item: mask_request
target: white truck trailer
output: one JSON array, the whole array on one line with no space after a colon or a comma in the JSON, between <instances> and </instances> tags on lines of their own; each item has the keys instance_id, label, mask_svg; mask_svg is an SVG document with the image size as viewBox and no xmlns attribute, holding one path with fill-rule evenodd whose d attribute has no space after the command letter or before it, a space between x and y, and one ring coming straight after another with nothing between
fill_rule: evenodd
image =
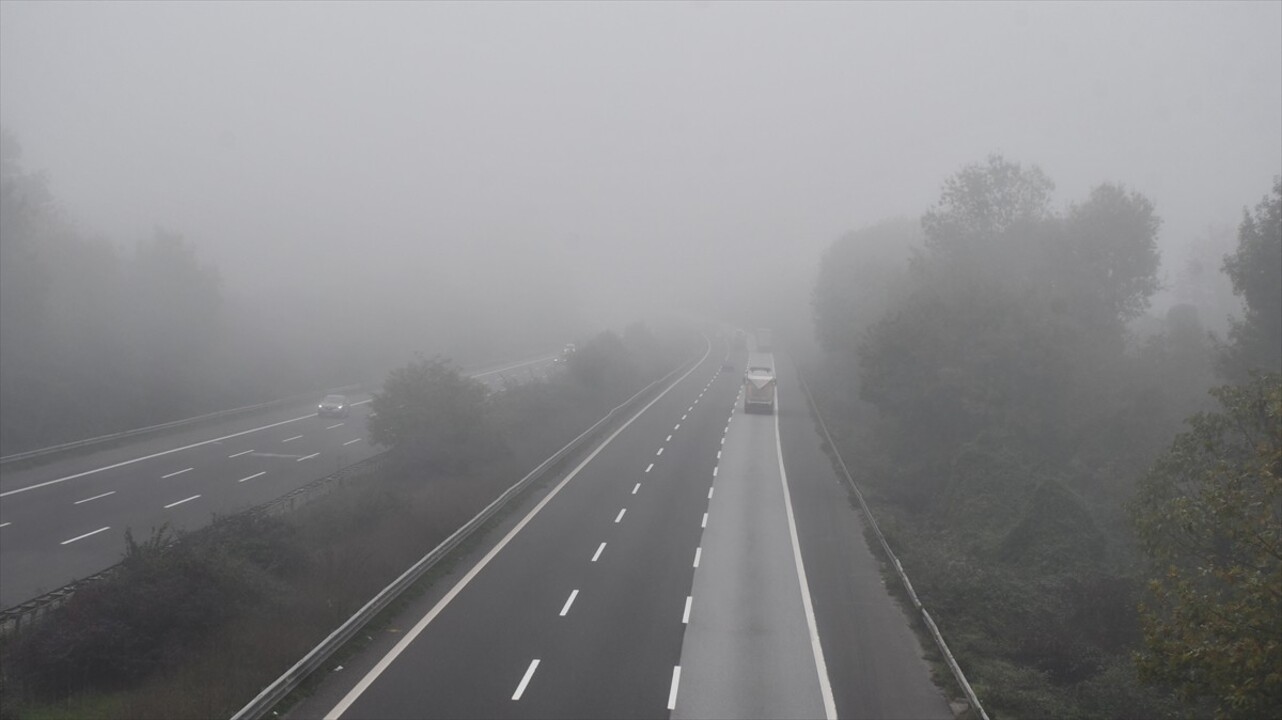
<instances>
[{"instance_id":1,"label":"white truck trailer","mask_svg":"<svg viewBox=\"0 0 1282 720\"><path fill-rule=\"evenodd\" d=\"M749 357L747 371L744 377L744 413L760 412L767 413L773 413L775 409L776 389L776 380L772 355L760 353L751 353Z\"/></svg>"}]
</instances>

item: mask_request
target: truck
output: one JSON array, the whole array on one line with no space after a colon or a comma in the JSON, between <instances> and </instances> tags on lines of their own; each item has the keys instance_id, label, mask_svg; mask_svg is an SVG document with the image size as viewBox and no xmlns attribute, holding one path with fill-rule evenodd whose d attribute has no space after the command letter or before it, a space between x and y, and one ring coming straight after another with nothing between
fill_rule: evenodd
<instances>
[{"instance_id":1,"label":"truck","mask_svg":"<svg viewBox=\"0 0 1282 720\"><path fill-rule=\"evenodd\" d=\"M756 351L764 353L770 352L772 348L772 343L771 330L764 328L759 328L755 331L756 345Z\"/></svg>"},{"instance_id":2,"label":"truck","mask_svg":"<svg viewBox=\"0 0 1282 720\"><path fill-rule=\"evenodd\" d=\"M744 413L760 412L771 414L775 411L776 387L776 379L772 359L769 355L762 355L758 353L752 353L749 358L747 371L744 376Z\"/></svg>"}]
</instances>

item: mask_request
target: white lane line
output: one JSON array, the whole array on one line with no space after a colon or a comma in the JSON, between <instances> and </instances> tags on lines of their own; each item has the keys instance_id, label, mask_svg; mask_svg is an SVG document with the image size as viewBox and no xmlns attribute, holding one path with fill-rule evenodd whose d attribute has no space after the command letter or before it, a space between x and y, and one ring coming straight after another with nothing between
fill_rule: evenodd
<instances>
[{"instance_id":1,"label":"white lane line","mask_svg":"<svg viewBox=\"0 0 1282 720\"><path fill-rule=\"evenodd\" d=\"M626 512L626 508L624 508L619 511L614 521L616 524L620 523Z\"/></svg>"},{"instance_id":2,"label":"white lane line","mask_svg":"<svg viewBox=\"0 0 1282 720\"><path fill-rule=\"evenodd\" d=\"M591 562L596 563L606 546L606 542L602 542L597 549L591 558Z\"/></svg>"},{"instance_id":3,"label":"white lane line","mask_svg":"<svg viewBox=\"0 0 1282 720\"><path fill-rule=\"evenodd\" d=\"M12 524L11 522L2 522L4 523L0 523L0 528L6 527Z\"/></svg>"},{"instance_id":4,"label":"white lane line","mask_svg":"<svg viewBox=\"0 0 1282 720\"><path fill-rule=\"evenodd\" d=\"M359 442L363 439L361 438L357 438L343 443L343 447L354 443Z\"/></svg>"},{"instance_id":5,"label":"white lane line","mask_svg":"<svg viewBox=\"0 0 1282 720\"><path fill-rule=\"evenodd\" d=\"M720 460L721 458L721 453L720 449L717 453L717 460Z\"/></svg>"},{"instance_id":6,"label":"white lane line","mask_svg":"<svg viewBox=\"0 0 1282 720\"><path fill-rule=\"evenodd\" d=\"M106 471L178 452L219 442L263 430L298 421L315 417L316 413L310 413L306 415L235 433L140 457L31 485L0 493L0 498L64 482L100 472Z\"/></svg>"},{"instance_id":7,"label":"white lane line","mask_svg":"<svg viewBox=\"0 0 1282 720\"><path fill-rule=\"evenodd\" d=\"M708 512L704 512L702 517L701 524L701 528L706 529L708 517Z\"/></svg>"},{"instance_id":8,"label":"white lane line","mask_svg":"<svg viewBox=\"0 0 1282 720\"><path fill-rule=\"evenodd\" d=\"M781 482L796 570L812 647L813 655L824 704L827 720L836 720L837 714L827 668L819 638L811 597L798 538L783 457L780 437L778 411L774 415L776 446ZM776 405L779 401L776 388Z\"/></svg>"},{"instance_id":9,"label":"white lane line","mask_svg":"<svg viewBox=\"0 0 1282 720\"><path fill-rule=\"evenodd\" d=\"M439 600L397 643L325 716L327 720L338 718L353 704L446 607L511 541L547 504L620 434L683 381L706 360L711 350L711 343L705 339L706 347L703 357L681 376L613 432L571 471L537 504ZM606 546L602 543L597 554Z\"/></svg>"},{"instance_id":10,"label":"white lane line","mask_svg":"<svg viewBox=\"0 0 1282 720\"><path fill-rule=\"evenodd\" d=\"M701 546L696 548L696 552L694 556L693 567L698 568L700 563L701 555Z\"/></svg>"},{"instance_id":11,"label":"white lane line","mask_svg":"<svg viewBox=\"0 0 1282 720\"><path fill-rule=\"evenodd\" d=\"M202 495L198 494L182 500L172 503L165 505L163 509L169 509L185 503L202 497Z\"/></svg>"},{"instance_id":12,"label":"white lane line","mask_svg":"<svg viewBox=\"0 0 1282 720\"><path fill-rule=\"evenodd\" d=\"M680 423L677 423L674 427L673 429L674 431L679 430L680 426L681 426Z\"/></svg>"},{"instance_id":13,"label":"white lane line","mask_svg":"<svg viewBox=\"0 0 1282 720\"><path fill-rule=\"evenodd\" d=\"M161 479L166 479L180 475L190 471L194 469L193 467L188 467L188 468L167 474L161 476Z\"/></svg>"},{"instance_id":14,"label":"white lane line","mask_svg":"<svg viewBox=\"0 0 1282 720\"><path fill-rule=\"evenodd\" d=\"M711 487L709 489L708 496L707 496L709 500L712 499L714 491L715 488Z\"/></svg>"},{"instance_id":15,"label":"white lane line","mask_svg":"<svg viewBox=\"0 0 1282 720\"><path fill-rule=\"evenodd\" d=\"M255 452L253 449L250 449L227 456L230 459L242 456L248 454Z\"/></svg>"},{"instance_id":16,"label":"white lane line","mask_svg":"<svg viewBox=\"0 0 1282 720\"><path fill-rule=\"evenodd\" d=\"M692 596L687 596L685 602L683 614L682 619L682 624L688 624L691 610L692 600Z\"/></svg>"},{"instance_id":17,"label":"white lane line","mask_svg":"<svg viewBox=\"0 0 1282 720\"><path fill-rule=\"evenodd\" d=\"M60 544L65 546L69 544L109 530L111 526L107 526L61 542Z\"/></svg>"},{"instance_id":18,"label":"white lane line","mask_svg":"<svg viewBox=\"0 0 1282 720\"><path fill-rule=\"evenodd\" d=\"M640 483L637 483L634 487L631 494L636 495L640 487Z\"/></svg>"},{"instance_id":19,"label":"white lane line","mask_svg":"<svg viewBox=\"0 0 1282 720\"><path fill-rule=\"evenodd\" d=\"M294 440L299 439L303 437L303 435L297 435L283 440L280 442L285 443L290 442Z\"/></svg>"},{"instance_id":20,"label":"white lane line","mask_svg":"<svg viewBox=\"0 0 1282 720\"><path fill-rule=\"evenodd\" d=\"M718 473L719 466L714 466L713 473L713 478L717 477Z\"/></svg>"},{"instance_id":21,"label":"white lane line","mask_svg":"<svg viewBox=\"0 0 1282 720\"><path fill-rule=\"evenodd\" d=\"M334 425L328 426L324 429L333 429L344 426L346 424L341 422Z\"/></svg>"},{"instance_id":22,"label":"white lane line","mask_svg":"<svg viewBox=\"0 0 1282 720\"><path fill-rule=\"evenodd\" d=\"M674 667L671 683L667 707L668 710L674 710L677 697L680 674L681 669L679 665Z\"/></svg>"},{"instance_id":23,"label":"white lane line","mask_svg":"<svg viewBox=\"0 0 1282 720\"><path fill-rule=\"evenodd\" d=\"M683 414L682 418L682 421L686 420L688 416L688 412L687 414ZM692 408L691 409L692 411Z\"/></svg>"},{"instance_id":24,"label":"white lane line","mask_svg":"<svg viewBox=\"0 0 1282 720\"><path fill-rule=\"evenodd\" d=\"M660 447L656 453L656 456L661 456L663 452L664 448L662 446L661 449Z\"/></svg>"},{"instance_id":25,"label":"white lane line","mask_svg":"<svg viewBox=\"0 0 1282 720\"><path fill-rule=\"evenodd\" d=\"M250 480L260 477L266 474L266 471L261 471L255 474L239 479L238 482L243 483Z\"/></svg>"},{"instance_id":26,"label":"white lane line","mask_svg":"<svg viewBox=\"0 0 1282 720\"><path fill-rule=\"evenodd\" d=\"M560 617L565 617L571 607L579 592L579 589L574 589L570 594L559 614Z\"/></svg>"},{"instance_id":27,"label":"white lane line","mask_svg":"<svg viewBox=\"0 0 1282 720\"><path fill-rule=\"evenodd\" d=\"M110 491L104 493L80 500L73 503L73 505L77 505L85 503L112 495L116 494L116 491Z\"/></svg>"},{"instance_id":28,"label":"white lane line","mask_svg":"<svg viewBox=\"0 0 1282 720\"><path fill-rule=\"evenodd\" d=\"M296 462L300 462L317 457L321 453L317 452L319 453L315 453L301 457L296 459Z\"/></svg>"},{"instance_id":29,"label":"white lane line","mask_svg":"<svg viewBox=\"0 0 1282 720\"><path fill-rule=\"evenodd\" d=\"M514 701L520 700L528 684L539 664L540 660L536 658L532 661L521 680L516 690L511 699Z\"/></svg>"},{"instance_id":30,"label":"white lane line","mask_svg":"<svg viewBox=\"0 0 1282 720\"><path fill-rule=\"evenodd\" d=\"M666 442L670 442L672 438L672 434L668 435L665 441Z\"/></svg>"},{"instance_id":31,"label":"white lane line","mask_svg":"<svg viewBox=\"0 0 1282 720\"><path fill-rule=\"evenodd\" d=\"M725 441L725 438L724 435L720 442L721 445L724 445Z\"/></svg>"},{"instance_id":32,"label":"white lane line","mask_svg":"<svg viewBox=\"0 0 1282 720\"><path fill-rule=\"evenodd\" d=\"M654 463L650 463L647 467L645 471L647 473L651 472L652 468L654 467Z\"/></svg>"}]
</instances>

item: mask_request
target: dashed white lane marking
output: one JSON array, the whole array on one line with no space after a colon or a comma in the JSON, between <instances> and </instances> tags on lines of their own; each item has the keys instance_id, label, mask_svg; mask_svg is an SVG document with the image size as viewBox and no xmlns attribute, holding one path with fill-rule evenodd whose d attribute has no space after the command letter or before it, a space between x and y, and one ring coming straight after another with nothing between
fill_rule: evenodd
<instances>
[{"instance_id":1,"label":"dashed white lane marking","mask_svg":"<svg viewBox=\"0 0 1282 720\"><path fill-rule=\"evenodd\" d=\"M606 542L602 542L597 549L591 558L591 562L597 562L602 553L606 546Z\"/></svg>"},{"instance_id":2,"label":"dashed white lane marking","mask_svg":"<svg viewBox=\"0 0 1282 720\"><path fill-rule=\"evenodd\" d=\"M61 542L60 544L65 546L69 544L109 530L111 526L107 526Z\"/></svg>"},{"instance_id":3,"label":"dashed white lane marking","mask_svg":"<svg viewBox=\"0 0 1282 720\"><path fill-rule=\"evenodd\" d=\"M720 442L721 445L724 445L725 441L725 438L724 435Z\"/></svg>"},{"instance_id":4,"label":"dashed white lane marking","mask_svg":"<svg viewBox=\"0 0 1282 720\"><path fill-rule=\"evenodd\" d=\"M692 600L692 596L687 596L685 602L683 614L682 619L682 624L688 624L691 610Z\"/></svg>"},{"instance_id":5,"label":"dashed white lane marking","mask_svg":"<svg viewBox=\"0 0 1282 720\"><path fill-rule=\"evenodd\" d=\"M194 469L193 467L188 467L188 468L167 474L161 476L161 479L166 479L180 475L190 471Z\"/></svg>"},{"instance_id":6,"label":"dashed white lane marking","mask_svg":"<svg viewBox=\"0 0 1282 720\"><path fill-rule=\"evenodd\" d=\"M248 454L252 453L255 451L252 449L247 450L233 454L228 456L229 459L239 457Z\"/></svg>"},{"instance_id":7,"label":"dashed white lane marking","mask_svg":"<svg viewBox=\"0 0 1282 720\"><path fill-rule=\"evenodd\" d=\"M681 418L683 421L687 419L688 415L688 412L687 414L683 414L682 418Z\"/></svg>"},{"instance_id":8,"label":"dashed white lane marking","mask_svg":"<svg viewBox=\"0 0 1282 720\"><path fill-rule=\"evenodd\" d=\"M714 466L713 473L713 478L717 477L718 473L719 466Z\"/></svg>"},{"instance_id":9,"label":"dashed white lane marking","mask_svg":"<svg viewBox=\"0 0 1282 720\"><path fill-rule=\"evenodd\" d=\"M707 496L709 500L712 499L714 491L715 488L710 487L709 489L708 496Z\"/></svg>"},{"instance_id":10,"label":"dashed white lane marking","mask_svg":"<svg viewBox=\"0 0 1282 720\"><path fill-rule=\"evenodd\" d=\"M650 463L647 467L645 471L647 473L651 472L652 468L654 467L654 463Z\"/></svg>"},{"instance_id":11,"label":"dashed white lane marking","mask_svg":"<svg viewBox=\"0 0 1282 720\"><path fill-rule=\"evenodd\" d=\"M298 435L282 440L282 443L286 443L303 437L303 435Z\"/></svg>"},{"instance_id":12,"label":"dashed white lane marking","mask_svg":"<svg viewBox=\"0 0 1282 720\"><path fill-rule=\"evenodd\" d=\"M636 495L640 487L640 483L637 483L634 487L631 494Z\"/></svg>"},{"instance_id":13,"label":"dashed white lane marking","mask_svg":"<svg viewBox=\"0 0 1282 720\"><path fill-rule=\"evenodd\" d=\"M539 664L540 660L536 658L532 661L521 680L512 697L513 702L520 699Z\"/></svg>"},{"instance_id":14,"label":"dashed white lane marking","mask_svg":"<svg viewBox=\"0 0 1282 720\"><path fill-rule=\"evenodd\" d=\"M6 527L12 524L11 522L2 522L4 523L0 523L0 528Z\"/></svg>"},{"instance_id":15,"label":"dashed white lane marking","mask_svg":"<svg viewBox=\"0 0 1282 720\"><path fill-rule=\"evenodd\" d=\"M720 449L717 453L717 459L720 460L721 458L721 453Z\"/></svg>"},{"instance_id":16,"label":"dashed white lane marking","mask_svg":"<svg viewBox=\"0 0 1282 720\"><path fill-rule=\"evenodd\" d=\"M169 509L202 497L200 494L199 494L165 505L163 509Z\"/></svg>"},{"instance_id":17,"label":"dashed white lane marking","mask_svg":"<svg viewBox=\"0 0 1282 720\"><path fill-rule=\"evenodd\" d=\"M708 517L708 512L704 512L702 517L701 524L701 528L706 529Z\"/></svg>"},{"instance_id":18,"label":"dashed white lane marking","mask_svg":"<svg viewBox=\"0 0 1282 720\"><path fill-rule=\"evenodd\" d=\"M670 442L672 438L672 434L668 435L665 441L666 442Z\"/></svg>"},{"instance_id":19,"label":"dashed white lane marking","mask_svg":"<svg viewBox=\"0 0 1282 720\"><path fill-rule=\"evenodd\" d=\"M661 449L660 447L656 453L656 456L661 456L663 452L664 448L662 446Z\"/></svg>"},{"instance_id":20,"label":"dashed white lane marking","mask_svg":"<svg viewBox=\"0 0 1282 720\"><path fill-rule=\"evenodd\" d=\"M243 483L250 480L260 477L266 474L266 471L261 471L255 474L239 479L238 482Z\"/></svg>"},{"instance_id":21,"label":"dashed white lane marking","mask_svg":"<svg viewBox=\"0 0 1282 720\"><path fill-rule=\"evenodd\" d=\"M700 563L701 555L701 546L696 548L696 552L694 556L693 567L698 568Z\"/></svg>"},{"instance_id":22,"label":"dashed white lane marking","mask_svg":"<svg viewBox=\"0 0 1282 720\"><path fill-rule=\"evenodd\" d=\"M620 523L626 512L626 508L622 508L619 512L614 520L615 524Z\"/></svg>"},{"instance_id":23,"label":"dashed white lane marking","mask_svg":"<svg viewBox=\"0 0 1282 720\"><path fill-rule=\"evenodd\" d=\"M296 459L296 462L301 462L313 458L317 457L320 453L315 453L301 457Z\"/></svg>"},{"instance_id":24,"label":"dashed white lane marking","mask_svg":"<svg viewBox=\"0 0 1282 720\"><path fill-rule=\"evenodd\" d=\"M565 617L570 609L579 592L579 589L573 589L558 615L561 617Z\"/></svg>"},{"instance_id":25,"label":"dashed white lane marking","mask_svg":"<svg viewBox=\"0 0 1282 720\"><path fill-rule=\"evenodd\" d=\"M705 338L706 348L704 355L695 366L688 370L609 435L585 458L556 485L488 552L419 620L335 706L324 715L328 718L340 718L350 707L405 650L439 615L448 605L512 540L547 504L617 437L689 376L707 357L711 350L711 344Z\"/></svg>"},{"instance_id":26,"label":"dashed white lane marking","mask_svg":"<svg viewBox=\"0 0 1282 720\"><path fill-rule=\"evenodd\" d=\"M85 503L112 495L116 494L116 491L110 491L104 493L80 500L73 503L75 505L77 505Z\"/></svg>"},{"instance_id":27,"label":"dashed white lane marking","mask_svg":"<svg viewBox=\"0 0 1282 720\"><path fill-rule=\"evenodd\" d=\"M334 425L328 426L326 427L327 431L329 429L333 429L344 426L346 424L341 422Z\"/></svg>"},{"instance_id":28,"label":"dashed white lane marking","mask_svg":"<svg viewBox=\"0 0 1282 720\"><path fill-rule=\"evenodd\" d=\"M674 667L671 683L667 707L668 710L674 710L677 697L680 674L681 669L679 665Z\"/></svg>"},{"instance_id":29,"label":"dashed white lane marking","mask_svg":"<svg viewBox=\"0 0 1282 720\"><path fill-rule=\"evenodd\" d=\"M674 431L679 430L680 426L681 426L680 423L677 423L674 427L673 429Z\"/></svg>"},{"instance_id":30,"label":"dashed white lane marking","mask_svg":"<svg viewBox=\"0 0 1282 720\"><path fill-rule=\"evenodd\" d=\"M343 443L343 447L354 443L359 442L363 439L361 438L357 438Z\"/></svg>"}]
</instances>

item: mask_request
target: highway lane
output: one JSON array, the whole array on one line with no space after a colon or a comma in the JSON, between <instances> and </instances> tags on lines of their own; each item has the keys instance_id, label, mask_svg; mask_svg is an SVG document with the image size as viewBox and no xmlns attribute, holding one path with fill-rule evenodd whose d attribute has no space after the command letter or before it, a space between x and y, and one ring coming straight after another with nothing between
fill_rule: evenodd
<instances>
[{"instance_id":1,"label":"highway lane","mask_svg":"<svg viewBox=\"0 0 1282 720\"><path fill-rule=\"evenodd\" d=\"M783 361L780 416L744 416L739 399L741 370L721 372L719 349L649 407L551 491L530 499L521 514L469 557L408 615L366 653L290 713L292 717L766 717L952 717L942 694L934 685L906 616L886 592L858 520L821 447L790 365ZM791 488L794 516L790 524L786 487ZM813 593L809 613L802 587Z\"/></svg>"},{"instance_id":2,"label":"highway lane","mask_svg":"<svg viewBox=\"0 0 1282 720\"><path fill-rule=\"evenodd\" d=\"M191 529L207 523L214 513L227 514L258 505L376 453L365 440L369 395L353 395L349 399L354 405L347 418L318 418L313 405L290 407L214 423L36 467L0 474L0 607L8 607L114 564L124 553L123 533L128 526L139 538L165 523L176 529ZM545 356L482 370L473 376L496 388L507 378L548 371L553 356Z\"/></svg>"}]
</instances>

